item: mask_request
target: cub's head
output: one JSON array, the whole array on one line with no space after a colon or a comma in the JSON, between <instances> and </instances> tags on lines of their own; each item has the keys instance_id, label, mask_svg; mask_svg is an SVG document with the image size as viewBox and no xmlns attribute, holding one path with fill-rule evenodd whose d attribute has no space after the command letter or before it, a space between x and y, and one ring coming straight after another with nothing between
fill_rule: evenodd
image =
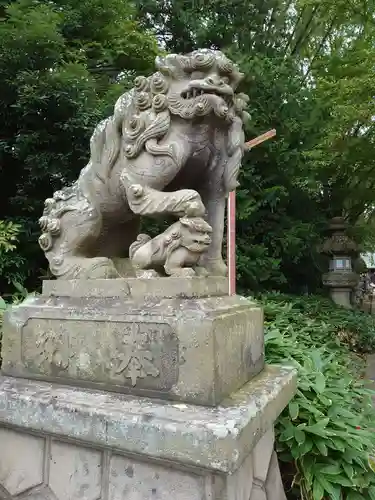
<instances>
[{"instance_id":1,"label":"cub's head","mask_svg":"<svg viewBox=\"0 0 375 500\"><path fill-rule=\"evenodd\" d=\"M211 238L212 228L203 218L197 217L182 217L180 220L180 245L192 252L196 252L201 253L206 250L211 243Z\"/></svg>"}]
</instances>

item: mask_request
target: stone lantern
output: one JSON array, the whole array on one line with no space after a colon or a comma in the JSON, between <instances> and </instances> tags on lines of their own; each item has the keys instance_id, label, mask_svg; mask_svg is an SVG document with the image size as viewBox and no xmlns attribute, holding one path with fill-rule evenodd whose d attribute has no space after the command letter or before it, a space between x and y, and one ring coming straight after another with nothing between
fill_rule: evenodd
<instances>
[{"instance_id":1,"label":"stone lantern","mask_svg":"<svg viewBox=\"0 0 375 500\"><path fill-rule=\"evenodd\" d=\"M347 223L343 217L335 217L330 221L329 229L331 233L330 237L326 239L321 248L322 253L330 256L329 272L325 273L322 278L323 285L329 288L331 297L336 304L348 308L352 308L351 299L352 290L357 286L359 279L358 274L353 271L352 264L352 258L357 255L358 249L356 243L346 235Z\"/></svg>"}]
</instances>

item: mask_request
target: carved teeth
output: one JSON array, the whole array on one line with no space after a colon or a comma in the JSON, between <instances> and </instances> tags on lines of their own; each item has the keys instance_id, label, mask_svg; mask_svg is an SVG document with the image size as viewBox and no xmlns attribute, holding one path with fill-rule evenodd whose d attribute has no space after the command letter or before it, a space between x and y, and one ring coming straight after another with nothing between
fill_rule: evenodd
<instances>
[{"instance_id":1,"label":"carved teeth","mask_svg":"<svg viewBox=\"0 0 375 500\"><path fill-rule=\"evenodd\" d=\"M214 92L210 92L209 90L197 89L190 89L192 90L182 92L181 96L185 99L189 99L204 95L205 94L213 94L218 95ZM232 104L232 97L228 95L221 95L221 96L228 105L229 106L233 105Z\"/></svg>"}]
</instances>

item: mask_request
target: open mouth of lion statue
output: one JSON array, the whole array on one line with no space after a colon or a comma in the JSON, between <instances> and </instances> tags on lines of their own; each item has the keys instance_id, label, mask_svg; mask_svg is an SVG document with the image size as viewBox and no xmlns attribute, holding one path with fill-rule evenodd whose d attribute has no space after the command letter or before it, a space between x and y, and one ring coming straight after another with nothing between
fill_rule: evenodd
<instances>
[{"instance_id":1,"label":"open mouth of lion statue","mask_svg":"<svg viewBox=\"0 0 375 500\"><path fill-rule=\"evenodd\" d=\"M234 105L234 92L231 86L224 83L216 84L212 84L204 80L196 80L191 82L177 95L171 96L170 101L170 111L186 118L193 118L199 116L205 116L213 113L219 118L223 118L231 121L233 114L231 111Z\"/></svg>"},{"instance_id":2,"label":"open mouth of lion statue","mask_svg":"<svg viewBox=\"0 0 375 500\"><path fill-rule=\"evenodd\" d=\"M194 99L201 96L213 95L224 100L228 107L233 106L233 90L228 86L222 89L218 87L207 87L203 85L197 85L193 87L191 86L186 90L181 91L181 97L184 99Z\"/></svg>"}]
</instances>

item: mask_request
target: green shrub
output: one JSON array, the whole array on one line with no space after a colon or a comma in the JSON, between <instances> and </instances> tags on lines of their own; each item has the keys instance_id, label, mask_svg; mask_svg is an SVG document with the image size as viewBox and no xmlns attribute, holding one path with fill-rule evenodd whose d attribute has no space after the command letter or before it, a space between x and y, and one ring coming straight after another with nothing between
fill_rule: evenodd
<instances>
[{"instance_id":1,"label":"green shrub","mask_svg":"<svg viewBox=\"0 0 375 500\"><path fill-rule=\"evenodd\" d=\"M372 392L366 388L364 380L360 378L364 370L364 361L359 355L351 352L349 347L354 342L355 347L362 346L365 339L372 339L373 333L366 331L365 325L374 331L373 321L357 313L335 307L327 300L316 298L295 298L272 294L261 297L265 312L266 357L269 363L289 363L298 369L298 387L296 396L279 418L276 427L276 442L280 460L292 466L292 483L289 489L290 498L301 498L305 500L331 499L336 500L375 500L375 474L371 468L371 455L375 447L375 416L371 399ZM347 334L340 339L339 334L343 327Z\"/></svg>"},{"instance_id":2,"label":"green shrub","mask_svg":"<svg viewBox=\"0 0 375 500\"><path fill-rule=\"evenodd\" d=\"M317 321L327 331L325 336L319 331L311 331L312 339L318 343L322 343L322 337L325 337L325 341L332 340L337 344L337 340L338 342L347 346L354 352L360 353L375 352L375 320L373 316L358 310L348 310L342 307L336 306L330 299L317 296L289 296L277 293L270 293L264 296L268 304L266 309L268 319L271 320L279 313L278 305L288 304L289 312L284 308L282 318L278 319L284 322L285 326L291 324L299 325L303 322Z\"/></svg>"},{"instance_id":3,"label":"green shrub","mask_svg":"<svg viewBox=\"0 0 375 500\"><path fill-rule=\"evenodd\" d=\"M19 225L9 221L0 220L0 294L4 294L4 289L8 288L7 284L12 286L12 283L22 281L24 277L23 271L21 271L25 259L15 251L21 229Z\"/></svg>"}]
</instances>

